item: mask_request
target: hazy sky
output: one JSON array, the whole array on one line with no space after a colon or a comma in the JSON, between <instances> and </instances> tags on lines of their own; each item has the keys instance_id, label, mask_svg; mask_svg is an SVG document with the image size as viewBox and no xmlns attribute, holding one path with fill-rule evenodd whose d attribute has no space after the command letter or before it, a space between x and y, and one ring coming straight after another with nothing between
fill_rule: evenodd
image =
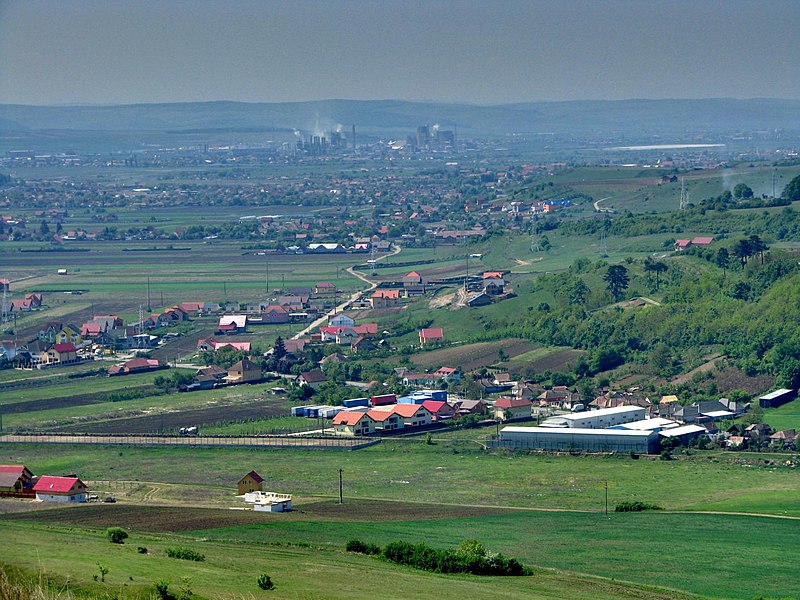
<instances>
[{"instance_id":1,"label":"hazy sky","mask_svg":"<svg viewBox=\"0 0 800 600\"><path fill-rule=\"evenodd\" d=\"M539 100L646 98L773 97L800 99L800 0L485 0L481 1L355 0L0 0L0 102L37 104L162 102L210 100L285 101L337 98L368 99L396 98L489 104Z\"/></svg>"}]
</instances>

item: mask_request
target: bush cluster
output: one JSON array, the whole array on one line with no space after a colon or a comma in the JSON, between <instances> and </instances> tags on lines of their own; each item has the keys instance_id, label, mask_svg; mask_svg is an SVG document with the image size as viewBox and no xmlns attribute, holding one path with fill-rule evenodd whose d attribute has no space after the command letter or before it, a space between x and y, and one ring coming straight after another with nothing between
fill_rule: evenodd
<instances>
[{"instance_id":1,"label":"bush cluster","mask_svg":"<svg viewBox=\"0 0 800 600\"><path fill-rule=\"evenodd\" d=\"M174 548L169 548L165 551L167 556L173 558L200 562L205 561L205 556L202 554L190 549L181 547L176 547Z\"/></svg>"},{"instance_id":2,"label":"bush cluster","mask_svg":"<svg viewBox=\"0 0 800 600\"><path fill-rule=\"evenodd\" d=\"M346 550L349 552L371 555L375 555L380 554L381 550L380 547L374 544L369 544L357 539L350 539L346 545Z\"/></svg>"},{"instance_id":3,"label":"bush cluster","mask_svg":"<svg viewBox=\"0 0 800 600\"><path fill-rule=\"evenodd\" d=\"M398 541L389 543L383 550L373 544L367 544L359 540L350 540L346 546L347 551L368 554L379 554L382 558L397 564L407 565L419 569L439 573L466 573L476 575L528 576L533 574L532 570L515 559L507 557L499 553L488 552L482 544L475 540L466 540L456 549L436 549L423 542L413 543Z\"/></svg>"},{"instance_id":4,"label":"bush cluster","mask_svg":"<svg viewBox=\"0 0 800 600\"><path fill-rule=\"evenodd\" d=\"M615 512L638 512L650 510L663 510L663 507L654 504L650 504L639 501L625 501L617 504L615 508Z\"/></svg>"},{"instance_id":5,"label":"bush cluster","mask_svg":"<svg viewBox=\"0 0 800 600\"><path fill-rule=\"evenodd\" d=\"M106 535L111 542L117 544L123 544L125 539L127 539L129 535L127 531L120 527L111 527L106 529Z\"/></svg>"}]
</instances>

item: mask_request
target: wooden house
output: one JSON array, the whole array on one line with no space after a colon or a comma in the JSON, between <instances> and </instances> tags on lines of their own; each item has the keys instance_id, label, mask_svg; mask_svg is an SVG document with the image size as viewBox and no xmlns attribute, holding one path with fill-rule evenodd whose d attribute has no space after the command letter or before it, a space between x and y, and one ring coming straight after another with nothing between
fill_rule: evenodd
<instances>
[{"instance_id":1,"label":"wooden house","mask_svg":"<svg viewBox=\"0 0 800 600\"><path fill-rule=\"evenodd\" d=\"M33 473L23 465L0 465L0 497L34 497L33 486Z\"/></svg>"},{"instance_id":2,"label":"wooden house","mask_svg":"<svg viewBox=\"0 0 800 600\"><path fill-rule=\"evenodd\" d=\"M238 484L238 496L257 491L263 491L263 487L264 479L255 471L250 471L239 480Z\"/></svg>"}]
</instances>

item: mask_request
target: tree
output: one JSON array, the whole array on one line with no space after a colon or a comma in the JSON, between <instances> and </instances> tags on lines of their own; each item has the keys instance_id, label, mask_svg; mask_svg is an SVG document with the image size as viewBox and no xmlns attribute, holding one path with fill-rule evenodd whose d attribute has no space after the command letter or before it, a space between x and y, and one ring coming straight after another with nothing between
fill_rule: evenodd
<instances>
[{"instance_id":1,"label":"tree","mask_svg":"<svg viewBox=\"0 0 800 600\"><path fill-rule=\"evenodd\" d=\"M800 174L791 180L783 190L782 197L791 201L796 201L800 200Z\"/></svg>"},{"instance_id":2,"label":"tree","mask_svg":"<svg viewBox=\"0 0 800 600\"><path fill-rule=\"evenodd\" d=\"M750 241L746 239L740 239L735 243L732 249L732 253L741 260L740 261L743 268L746 263L748 258L753 255L751 247Z\"/></svg>"},{"instance_id":3,"label":"tree","mask_svg":"<svg viewBox=\"0 0 800 600\"><path fill-rule=\"evenodd\" d=\"M730 256L728 250L725 248L719 248L715 260L716 265L720 268L725 272L728 268L730 263Z\"/></svg>"},{"instance_id":4,"label":"tree","mask_svg":"<svg viewBox=\"0 0 800 600\"><path fill-rule=\"evenodd\" d=\"M273 349L273 356L276 361L279 360L285 356L287 352L285 346L284 340L279 335L275 342Z\"/></svg>"},{"instance_id":5,"label":"tree","mask_svg":"<svg viewBox=\"0 0 800 600\"><path fill-rule=\"evenodd\" d=\"M624 292L629 287L629 278L628 271L623 265L613 265L608 268L606 274L602 277L607 284L607 288L616 302L621 299Z\"/></svg>"},{"instance_id":6,"label":"tree","mask_svg":"<svg viewBox=\"0 0 800 600\"><path fill-rule=\"evenodd\" d=\"M575 282L570 291L569 298L569 303L573 305L578 305L582 306L586 303L587 297L590 292L590 289L582 279L578 278Z\"/></svg>"},{"instance_id":7,"label":"tree","mask_svg":"<svg viewBox=\"0 0 800 600\"><path fill-rule=\"evenodd\" d=\"M259 588L266 591L274 590L275 588L270 576L262 573L257 579L257 583Z\"/></svg>"},{"instance_id":8,"label":"tree","mask_svg":"<svg viewBox=\"0 0 800 600\"><path fill-rule=\"evenodd\" d=\"M753 190L747 185L743 183L740 183L735 186L733 190L733 194L734 198L739 199L748 199L753 197Z\"/></svg>"},{"instance_id":9,"label":"tree","mask_svg":"<svg viewBox=\"0 0 800 600\"><path fill-rule=\"evenodd\" d=\"M43 236L47 236L50 232L49 226L45 220L42 220L40 226L40 234Z\"/></svg>"},{"instance_id":10,"label":"tree","mask_svg":"<svg viewBox=\"0 0 800 600\"><path fill-rule=\"evenodd\" d=\"M125 539L128 538L128 532L124 529L120 527L111 527L106 529L106 534L108 538L112 543L119 544L123 544Z\"/></svg>"},{"instance_id":11,"label":"tree","mask_svg":"<svg viewBox=\"0 0 800 600\"><path fill-rule=\"evenodd\" d=\"M751 235L748 240L750 251L752 256L758 254L762 265L764 262L763 253L770 248L760 239L758 235Z\"/></svg>"},{"instance_id":12,"label":"tree","mask_svg":"<svg viewBox=\"0 0 800 600\"><path fill-rule=\"evenodd\" d=\"M100 573L100 581L103 582L105 581L105 577L108 573L109 572L109 568L101 563L97 563L97 566Z\"/></svg>"}]
</instances>

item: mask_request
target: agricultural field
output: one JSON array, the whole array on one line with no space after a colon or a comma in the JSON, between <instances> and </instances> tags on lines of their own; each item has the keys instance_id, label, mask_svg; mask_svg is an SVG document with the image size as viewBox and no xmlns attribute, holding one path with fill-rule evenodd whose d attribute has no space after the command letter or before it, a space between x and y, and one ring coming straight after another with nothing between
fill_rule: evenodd
<instances>
[{"instance_id":1,"label":"agricultural field","mask_svg":"<svg viewBox=\"0 0 800 600\"><path fill-rule=\"evenodd\" d=\"M394 440L347 454L294 450L247 451L164 448L77 448L63 445L57 455L49 447L0 444L4 458L25 463L38 472L74 469L95 489L118 496L119 503L20 512L17 508L0 517L0 541L15 548L13 566L72 579L75 585L91 585L97 561L110 566L106 582L127 584L131 594L164 577L178 587L183 576L191 576L193 589L203 597L217 597L221 590L248 593L258 573L268 572L276 583L278 597L384 597L375 576L393 577L392 598L406 585L454 598L467 593L488 597L590 597L589 589L595 584L594 598L714 598L791 597L799 594L793 569L800 489L794 467L784 466L787 456L701 453L670 462L642 459L487 453L472 441L441 438L431 446L419 441ZM532 578L483 578L426 574L342 551L346 541L355 537L380 546L394 540L425 541L436 547L453 547L466 537L480 539L488 548L518 558L536 569ZM238 472L253 468L266 476L270 490L294 493L296 511L285 514L262 514L226 510L238 503L233 497ZM367 571L372 576L347 593L316 588L314 574L336 564L343 570ZM608 481L610 507L623 500L638 499L663 505L666 511L604 514L604 483ZM165 548L180 545L206 554L205 563L178 563L164 556ZM123 526L132 533L124 546L111 546L104 538L105 527ZM344 505L335 501L338 467L344 469ZM81 555L71 558L58 549L81 540ZM750 539L747 554L737 549L744 538ZM138 545L149 548L146 556L135 553ZM659 531L659 544L653 544L652 531ZM761 567L772 563L768 578ZM671 568L663 569L665 552Z\"/></svg>"}]
</instances>

